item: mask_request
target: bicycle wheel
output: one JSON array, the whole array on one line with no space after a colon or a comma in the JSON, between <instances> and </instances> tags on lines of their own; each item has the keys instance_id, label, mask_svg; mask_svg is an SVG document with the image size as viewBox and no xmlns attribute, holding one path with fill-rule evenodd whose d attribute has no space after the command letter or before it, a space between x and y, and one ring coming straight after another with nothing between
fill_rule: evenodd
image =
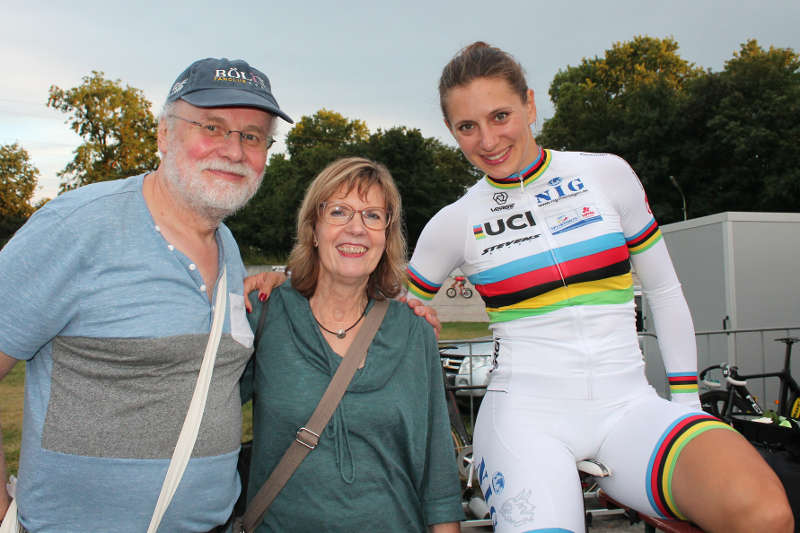
<instances>
[{"instance_id":1,"label":"bicycle wheel","mask_svg":"<svg viewBox=\"0 0 800 533\"><path fill-rule=\"evenodd\" d=\"M446 290L446 294L449 298L453 298L456 296L456 292L455 288L451 287Z\"/></svg>"},{"instance_id":2,"label":"bicycle wheel","mask_svg":"<svg viewBox=\"0 0 800 533\"><path fill-rule=\"evenodd\" d=\"M469 288L464 288L462 294L463 297L468 299L472 297L473 293L473 291Z\"/></svg>"},{"instance_id":3,"label":"bicycle wheel","mask_svg":"<svg viewBox=\"0 0 800 533\"><path fill-rule=\"evenodd\" d=\"M728 401L729 395L728 391L722 390L708 391L700 395L701 406L703 410L711 414L720 418L727 412ZM750 407L746 401L738 396L734 395L733 400L733 406L730 413L746 413L751 411Z\"/></svg>"}]
</instances>

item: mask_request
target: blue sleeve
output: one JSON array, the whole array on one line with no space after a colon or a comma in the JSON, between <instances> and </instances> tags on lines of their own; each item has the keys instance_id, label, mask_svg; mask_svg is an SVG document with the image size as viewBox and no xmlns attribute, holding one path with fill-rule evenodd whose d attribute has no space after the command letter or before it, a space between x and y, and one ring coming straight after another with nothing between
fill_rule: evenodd
<instances>
[{"instance_id":1,"label":"blue sleeve","mask_svg":"<svg viewBox=\"0 0 800 533\"><path fill-rule=\"evenodd\" d=\"M35 213L0 252L0 301L4 303L0 314L0 351L18 359L29 359L63 330L69 322L80 318L80 302L78 297L83 287L91 291L91 280L83 279L84 263L91 260L92 249L87 244L87 235L56 211L45 206Z\"/></svg>"}]
</instances>

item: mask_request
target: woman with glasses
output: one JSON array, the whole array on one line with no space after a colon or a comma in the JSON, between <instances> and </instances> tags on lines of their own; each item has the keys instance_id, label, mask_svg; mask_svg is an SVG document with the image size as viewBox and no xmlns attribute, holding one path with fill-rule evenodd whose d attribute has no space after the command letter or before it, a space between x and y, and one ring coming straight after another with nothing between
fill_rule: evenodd
<instances>
[{"instance_id":1,"label":"woman with glasses","mask_svg":"<svg viewBox=\"0 0 800 533\"><path fill-rule=\"evenodd\" d=\"M317 446L300 465L270 507L257 531L358 531L437 532L457 531L462 514L459 481L451 443L440 363L433 329L404 303L393 301L370 347L364 365L358 369ZM346 158L328 165L309 186L298 215L297 240L288 260L289 280L271 293L263 335L251 365L242 380L243 395L253 397L254 442L248 496L252 499L310 416L376 300L393 299L402 289L406 248L401 229L401 198L386 167L362 158ZM256 308L249 318L256 325L261 309Z\"/></svg>"},{"instance_id":2,"label":"woman with glasses","mask_svg":"<svg viewBox=\"0 0 800 533\"><path fill-rule=\"evenodd\" d=\"M708 531L791 531L792 517L781 483L754 449L730 427L701 411L697 390L695 339L690 313L664 243L637 176L626 162L615 155L548 150L538 146L530 128L536 117L534 99L520 66L508 53L479 41L460 51L443 70L438 88L444 120L466 158L485 174L462 198L438 212L421 233L409 266L410 293L424 300L430 299L455 267L465 273L485 302L495 340L494 369L475 425L473 461L497 532L584 531L584 507L575 462L588 459L600 460L612 473L599 483L612 497L647 514L692 520ZM651 308L671 390L671 402L659 397L645 379L643 358L637 341L631 263L636 270Z\"/></svg>"}]
</instances>

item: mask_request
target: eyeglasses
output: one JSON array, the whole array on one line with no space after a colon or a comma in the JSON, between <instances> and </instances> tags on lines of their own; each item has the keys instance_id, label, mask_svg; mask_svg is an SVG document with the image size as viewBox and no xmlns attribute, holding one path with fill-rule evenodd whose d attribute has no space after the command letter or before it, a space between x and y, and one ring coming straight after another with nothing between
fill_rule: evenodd
<instances>
[{"instance_id":1,"label":"eyeglasses","mask_svg":"<svg viewBox=\"0 0 800 533\"><path fill-rule=\"evenodd\" d=\"M269 137L263 137L257 133L245 132L238 130L229 130L225 131L221 126L214 124L207 124L184 118L170 113L169 116L186 122L200 128L203 135L209 138L216 139L224 138L226 141L232 133L238 133L242 144L249 148L268 150L274 144L276 139Z\"/></svg>"},{"instance_id":2,"label":"eyeglasses","mask_svg":"<svg viewBox=\"0 0 800 533\"><path fill-rule=\"evenodd\" d=\"M385 208L377 207L368 207L361 210L356 210L344 203L331 203L323 202L319 207L320 218L331 225L345 225L354 217L355 213L359 213L365 227L372 230L382 230L388 227L392 215Z\"/></svg>"}]
</instances>

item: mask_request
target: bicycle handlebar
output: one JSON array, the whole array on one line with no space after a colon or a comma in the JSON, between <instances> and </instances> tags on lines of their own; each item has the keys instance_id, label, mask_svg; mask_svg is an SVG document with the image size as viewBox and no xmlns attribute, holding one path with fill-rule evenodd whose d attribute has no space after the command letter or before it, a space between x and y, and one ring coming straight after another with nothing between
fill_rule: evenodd
<instances>
[{"instance_id":1,"label":"bicycle handlebar","mask_svg":"<svg viewBox=\"0 0 800 533\"><path fill-rule=\"evenodd\" d=\"M746 380L742 381L743 380L737 380L729 376L726 376L726 378L727 382L733 385L738 386L746 386L747 383Z\"/></svg>"},{"instance_id":2,"label":"bicycle handlebar","mask_svg":"<svg viewBox=\"0 0 800 533\"><path fill-rule=\"evenodd\" d=\"M720 369L727 382L735 386L746 386L747 382L746 380L739 380L730 376L737 373L736 367L726 363L721 363L721 364L710 366L701 371L699 375L699 380L708 387L714 388L718 388L722 385L718 382L705 379L706 374L712 370L716 369Z\"/></svg>"},{"instance_id":3,"label":"bicycle handlebar","mask_svg":"<svg viewBox=\"0 0 800 533\"><path fill-rule=\"evenodd\" d=\"M705 383L706 382L705 377L707 373L715 369L719 369L723 370L723 375L725 372L722 364L718 364L716 365L710 366L702 370L699 374L699 379ZM710 384L715 382L708 382L709 386L714 386ZM719 387L719 384L715 385Z\"/></svg>"}]
</instances>

